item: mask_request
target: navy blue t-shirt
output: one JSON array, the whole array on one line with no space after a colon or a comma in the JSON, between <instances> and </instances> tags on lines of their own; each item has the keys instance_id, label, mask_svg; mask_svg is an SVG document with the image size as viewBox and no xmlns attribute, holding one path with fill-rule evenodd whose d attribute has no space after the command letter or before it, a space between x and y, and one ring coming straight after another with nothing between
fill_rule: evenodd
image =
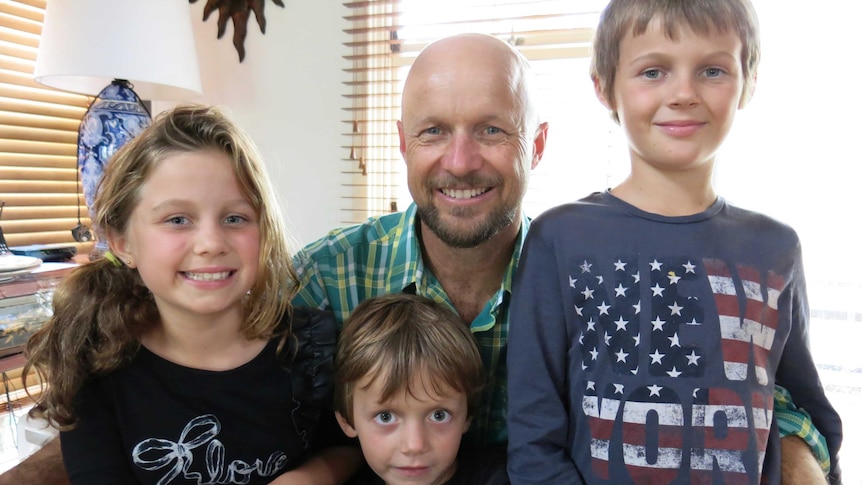
<instances>
[{"instance_id":1,"label":"navy blue t-shirt","mask_svg":"<svg viewBox=\"0 0 862 485\"><path fill-rule=\"evenodd\" d=\"M513 286L508 360L509 378L509 477L517 484L759 483L780 484L780 444L772 410L775 383L789 390L796 404L810 413L815 426L825 435L835 470L842 432L839 418L825 396L808 345L808 310L799 239L791 228L766 216L734 207L720 198L703 213L676 218L646 213L605 192L548 211L532 221Z\"/></svg>"}]
</instances>

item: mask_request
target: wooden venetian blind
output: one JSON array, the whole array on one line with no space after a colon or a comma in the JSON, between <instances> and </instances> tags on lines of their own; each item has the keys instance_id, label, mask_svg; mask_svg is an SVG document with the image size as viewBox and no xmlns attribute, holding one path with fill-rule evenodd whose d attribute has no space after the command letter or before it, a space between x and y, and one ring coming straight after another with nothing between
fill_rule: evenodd
<instances>
[{"instance_id":1,"label":"wooden venetian blind","mask_svg":"<svg viewBox=\"0 0 862 485\"><path fill-rule=\"evenodd\" d=\"M77 178L77 136L79 124L90 102L87 96L67 93L40 85L33 78L46 0L1 0L0 5L0 201L6 202L0 223L9 246L60 243L74 243L70 230L77 224L79 211L85 224L89 224L86 206ZM90 248L79 245L79 253Z\"/></svg>"},{"instance_id":2,"label":"wooden venetian blind","mask_svg":"<svg viewBox=\"0 0 862 485\"><path fill-rule=\"evenodd\" d=\"M444 36L467 32L476 32L494 35L518 47L530 61L539 79L540 97L545 100L544 118L552 121L551 139L574 127L566 126L576 122L581 108L571 93L575 89L592 97L587 70L594 25L607 0L440 0L433 2L422 0L368 0L346 2L349 40L345 44L351 51L345 58L349 61L344 126L345 143L342 173L344 177L344 223L360 222L369 216L405 208L409 200L395 121L400 118L400 95L404 79L414 58L429 43ZM592 138L605 152L608 148L608 128L603 126L608 117L600 114L601 136ZM534 194L541 194L542 172L534 172L535 186ZM564 143L559 142L560 166L572 155L563 155ZM574 89L578 76L585 84ZM599 107L593 96L590 103Z\"/></svg>"}]
</instances>

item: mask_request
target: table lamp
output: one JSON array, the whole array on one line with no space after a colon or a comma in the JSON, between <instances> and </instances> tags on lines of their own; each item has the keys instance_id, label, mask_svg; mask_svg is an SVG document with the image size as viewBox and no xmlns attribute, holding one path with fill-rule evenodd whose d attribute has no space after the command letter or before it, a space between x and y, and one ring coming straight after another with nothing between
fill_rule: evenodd
<instances>
[{"instance_id":1,"label":"table lamp","mask_svg":"<svg viewBox=\"0 0 862 485\"><path fill-rule=\"evenodd\" d=\"M67 91L95 96L81 122L78 139L78 171L91 219L95 193L105 165L116 150L151 124L151 115L140 99L172 101L188 100L201 95L201 85L188 2L178 0L48 0L33 79L41 84ZM73 238L80 243L93 238L89 229L81 224L79 213L78 226L72 229ZM107 251L107 243L96 227L96 253Z\"/></svg>"}]
</instances>

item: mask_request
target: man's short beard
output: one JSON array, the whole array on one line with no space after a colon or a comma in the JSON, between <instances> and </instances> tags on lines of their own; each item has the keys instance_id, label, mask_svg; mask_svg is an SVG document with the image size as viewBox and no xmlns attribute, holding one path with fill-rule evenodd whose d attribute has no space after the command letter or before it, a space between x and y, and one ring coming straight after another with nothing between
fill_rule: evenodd
<instances>
[{"instance_id":1,"label":"man's short beard","mask_svg":"<svg viewBox=\"0 0 862 485\"><path fill-rule=\"evenodd\" d=\"M490 239L515 221L517 209L507 208L493 212L478 224L466 231L458 231L451 227L447 227L441 218L439 210L432 205L424 207L417 205L417 210L420 220L441 240L450 247L462 249L473 248ZM459 212L456 208L452 214L457 217Z\"/></svg>"}]
</instances>

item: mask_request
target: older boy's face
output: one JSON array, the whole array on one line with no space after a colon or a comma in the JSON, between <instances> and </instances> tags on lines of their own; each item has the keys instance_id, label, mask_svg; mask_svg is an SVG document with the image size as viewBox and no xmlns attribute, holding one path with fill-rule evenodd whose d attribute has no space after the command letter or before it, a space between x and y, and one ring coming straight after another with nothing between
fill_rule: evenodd
<instances>
[{"instance_id":1,"label":"older boy's face","mask_svg":"<svg viewBox=\"0 0 862 485\"><path fill-rule=\"evenodd\" d=\"M364 456L369 465L388 485L398 484L429 485L446 483L453 475L456 468L456 457L462 436L469 427L467 399L464 394L446 386L441 387L442 394L435 393L430 385L422 385L424 376L418 373L412 379L413 385L412 393L398 392L390 401L378 402L382 392L381 378L371 386L366 378L357 383L353 401L354 420L352 427L338 414L338 420L346 435L359 439Z\"/></svg>"},{"instance_id":2,"label":"older boy's face","mask_svg":"<svg viewBox=\"0 0 862 485\"><path fill-rule=\"evenodd\" d=\"M736 111L740 106L743 84L741 57L742 45L738 35L733 31L719 32L714 28L707 34L694 33L688 26L681 26L674 40L667 38L660 22L653 20L643 34L634 38L630 32L621 40L619 65L614 85L613 107L618 111L621 125L628 139L633 170L655 170L661 173L691 170L711 170L717 150L730 130Z\"/></svg>"}]
</instances>

